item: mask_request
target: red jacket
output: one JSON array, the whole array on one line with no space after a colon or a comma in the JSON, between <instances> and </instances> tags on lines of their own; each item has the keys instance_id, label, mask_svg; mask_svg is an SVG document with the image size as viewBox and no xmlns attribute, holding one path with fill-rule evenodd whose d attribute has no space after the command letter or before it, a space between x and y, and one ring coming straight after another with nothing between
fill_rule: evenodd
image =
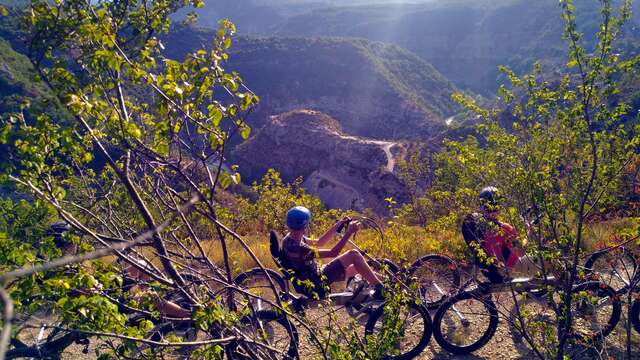
<instances>
[{"instance_id":1,"label":"red jacket","mask_svg":"<svg viewBox=\"0 0 640 360\"><path fill-rule=\"evenodd\" d=\"M517 237L517 231L510 224L497 221L491 223L491 227L483 232L483 246L488 256L497 258L504 263L507 267L512 268L519 259L521 255L521 252L513 247L512 241Z\"/></svg>"}]
</instances>

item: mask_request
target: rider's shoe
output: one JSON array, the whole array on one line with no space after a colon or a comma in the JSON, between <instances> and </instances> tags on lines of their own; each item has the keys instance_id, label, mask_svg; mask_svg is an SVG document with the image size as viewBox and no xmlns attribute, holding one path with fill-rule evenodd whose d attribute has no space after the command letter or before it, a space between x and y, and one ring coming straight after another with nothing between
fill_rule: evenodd
<instances>
[{"instance_id":1,"label":"rider's shoe","mask_svg":"<svg viewBox=\"0 0 640 360\"><path fill-rule=\"evenodd\" d=\"M384 284L380 283L381 284L377 284L374 288L374 291L372 295L373 298L377 300L384 300L385 298L385 293Z\"/></svg>"},{"instance_id":2,"label":"rider's shoe","mask_svg":"<svg viewBox=\"0 0 640 360\"><path fill-rule=\"evenodd\" d=\"M305 305L308 303L309 299L304 295L300 294L298 295L292 295L290 296L291 300L291 305L293 309L297 312L303 313L305 308Z\"/></svg>"},{"instance_id":3,"label":"rider's shoe","mask_svg":"<svg viewBox=\"0 0 640 360\"><path fill-rule=\"evenodd\" d=\"M365 281L353 281L347 289L353 294L351 298L348 302L348 306L352 306L358 310L362 307L360 306L367 296L363 291L367 284Z\"/></svg>"},{"instance_id":4,"label":"rider's shoe","mask_svg":"<svg viewBox=\"0 0 640 360\"><path fill-rule=\"evenodd\" d=\"M353 292L355 290L360 287L360 285L365 282L364 281L359 273L354 276L352 276L347 279L346 284L346 289Z\"/></svg>"}]
</instances>

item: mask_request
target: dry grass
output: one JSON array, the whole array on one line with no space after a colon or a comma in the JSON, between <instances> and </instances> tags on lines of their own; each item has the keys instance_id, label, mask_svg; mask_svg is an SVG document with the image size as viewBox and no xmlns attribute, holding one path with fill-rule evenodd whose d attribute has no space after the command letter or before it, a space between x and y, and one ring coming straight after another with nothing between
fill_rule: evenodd
<instances>
[{"instance_id":1,"label":"dry grass","mask_svg":"<svg viewBox=\"0 0 640 360\"><path fill-rule=\"evenodd\" d=\"M391 223L383 226L384 236L371 229L365 229L357 234L354 241L358 246L368 252L371 256L388 258L398 263L410 263L422 256L435 253L446 255L458 260L466 259L466 246L461 235L456 229L450 230L428 230L422 227ZM587 230L584 248L589 252L605 246L619 243L623 232L638 226L640 218L625 218L590 224ZM264 234L252 233L243 236L244 240L265 267L275 268L275 264L272 260L269 251L269 233ZM227 243L232 270L236 274L257 266L256 262L250 257L237 240L228 237ZM211 239L204 244L210 257L218 264L222 264L223 260L219 242ZM337 236L327 247L333 246L338 240ZM630 247L636 246L630 243Z\"/></svg>"}]
</instances>

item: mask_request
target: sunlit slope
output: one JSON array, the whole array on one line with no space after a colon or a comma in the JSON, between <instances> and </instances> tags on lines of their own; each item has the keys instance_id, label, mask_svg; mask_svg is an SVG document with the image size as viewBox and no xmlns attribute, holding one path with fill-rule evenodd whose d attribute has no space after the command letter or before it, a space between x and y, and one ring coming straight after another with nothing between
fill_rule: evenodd
<instances>
[{"instance_id":1,"label":"sunlit slope","mask_svg":"<svg viewBox=\"0 0 640 360\"><path fill-rule=\"evenodd\" d=\"M283 23L292 17L327 8L354 6L367 6L384 7L387 14L389 6L407 8L414 8L423 6L427 4L435 4L443 0L320 0L217 0L213 1L205 1L202 8L196 9L192 7L186 7L178 11L174 18L182 20L189 13L197 13L199 26L214 28L221 18L228 18L238 26L239 32L243 34L266 35L273 33ZM491 0L480 0L485 3ZM450 2L459 0L444 0Z\"/></svg>"},{"instance_id":2,"label":"sunlit slope","mask_svg":"<svg viewBox=\"0 0 640 360\"><path fill-rule=\"evenodd\" d=\"M355 135L389 139L427 137L440 131L444 126L444 120L459 110L449 97L456 88L432 66L414 54L395 46L358 39L326 38L315 39L293 38L256 38L238 37L231 48L231 59L227 68L241 73L246 84L262 98L256 117L259 126L266 116L301 108L321 111L337 119L345 131ZM209 31L185 28L166 40L166 46L171 56L178 56L202 44L208 44L213 33Z\"/></svg>"},{"instance_id":3,"label":"sunlit slope","mask_svg":"<svg viewBox=\"0 0 640 360\"><path fill-rule=\"evenodd\" d=\"M528 71L535 60L541 59L548 63L562 62L565 57L562 35L563 23L557 0L504 0L491 4L468 1L437 2L433 5L424 5L411 8L399 6L385 6L335 7L315 10L289 18L277 28L275 34L283 36L318 36L327 35L360 37L394 43L412 51L431 63L458 86L483 93L492 93L497 89L498 65L505 64L513 67L519 71ZM586 33L596 33L599 19L598 1L576 0L578 22ZM626 27L626 38L638 37L640 30L636 23ZM638 22L640 7L637 3L633 22ZM593 36L586 36L587 47L593 43Z\"/></svg>"}]
</instances>

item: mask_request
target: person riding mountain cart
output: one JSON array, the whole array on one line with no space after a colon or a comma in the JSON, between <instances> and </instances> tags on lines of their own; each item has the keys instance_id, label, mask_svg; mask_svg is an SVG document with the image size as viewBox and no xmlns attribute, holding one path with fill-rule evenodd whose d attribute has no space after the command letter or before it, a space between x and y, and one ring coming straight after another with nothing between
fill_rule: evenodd
<instances>
[{"instance_id":1,"label":"person riding mountain cart","mask_svg":"<svg viewBox=\"0 0 640 360\"><path fill-rule=\"evenodd\" d=\"M313 240L305 235L311 219L311 213L306 207L296 206L289 210L286 217L286 222L289 232L283 239L278 258L281 266L293 277L292 282L297 291L308 296L323 298L329 293L328 288L330 284L347 279L359 274L370 284L375 287L374 297L382 299L383 284L359 251L355 250L350 250L340 255L341 251L349 240L360 229L361 224L346 217L337 222L323 235L317 240ZM347 226L345 233L339 241L331 249L319 248L329 242L342 226ZM318 263L318 259L325 259L334 258L321 268Z\"/></svg>"},{"instance_id":2,"label":"person riding mountain cart","mask_svg":"<svg viewBox=\"0 0 640 360\"><path fill-rule=\"evenodd\" d=\"M179 318L187 318L191 316L191 311L184 309L179 305L171 301L164 299L152 290L148 283L153 279L149 274L152 270L146 261L139 259L135 261L137 265L128 265L123 268L123 280L124 278L123 290L129 292L134 300L139 301L145 297L149 298L160 313L164 316ZM52 224L45 234L53 237L55 245L62 250L63 255L75 252L77 247L69 238L67 234L73 231L72 226L65 221L59 221ZM91 294L99 291L102 289L77 289L78 293L83 294Z\"/></svg>"},{"instance_id":3,"label":"person riding mountain cart","mask_svg":"<svg viewBox=\"0 0 640 360\"><path fill-rule=\"evenodd\" d=\"M284 276L279 275L270 269L258 268L252 269L236 277L237 284L250 290L262 287L263 280L268 279L270 289L275 288L278 299L287 303L287 307L300 314L304 314L307 309L323 304L333 307L330 314L342 307L348 315L365 326L364 336L376 339L388 339L391 331L399 338L394 343L386 358L397 360L413 359L425 349L431 337L431 318L416 286L411 287L413 269L400 269L393 263L388 267L398 269L397 273L389 270L382 259L374 259L352 243L357 250L351 250L339 255L344 247L363 224L369 225L365 217L354 220L344 217L316 241L305 236L311 217L310 210L297 206L288 211L286 221L289 232L280 243L276 233L271 230L270 243L271 255ZM253 297L247 303L256 310L272 309L270 304ZM351 279L344 292L331 292L330 284L346 279ZM345 227L345 231L338 243L329 249L320 248ZM385 276L395 292L386 294L380 276ZM383 267L380 275L375 273L365 257ZM330 262L321 267L317 261L323 258L333 258ZM298 294L290 292L288 283L293 285Z\"/></svg>"}]
</instances>

